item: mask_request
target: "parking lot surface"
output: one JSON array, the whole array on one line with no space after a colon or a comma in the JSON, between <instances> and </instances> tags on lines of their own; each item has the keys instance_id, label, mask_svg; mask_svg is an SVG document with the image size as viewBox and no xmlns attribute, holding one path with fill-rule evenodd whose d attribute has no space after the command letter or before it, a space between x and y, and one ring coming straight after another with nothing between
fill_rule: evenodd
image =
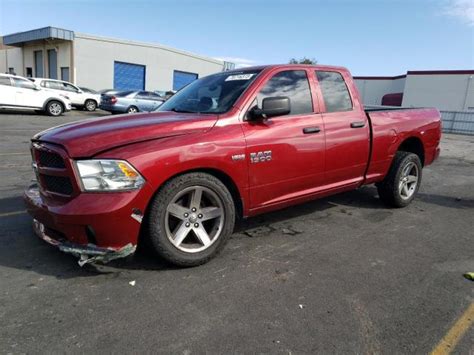
<instances>
[{"instance_id":1,"label":"parking lot surface","mask_svg":"<svg viewBox=\"0 0 474 355\"><path fill-rule=\"evenodd\" d=\"M222 253L210 263L196 268L180 269L172 267L144 252L124 260L118 260L104 266L79 267L75 258L64 254L35 237L21 199L22 191L33 177L28 147L30 137L36 132L55 125L105 114L73 111L62 117L54 118L29 114L0 113L0 155L2 162L0 175L0 353L47 352L89 352L219 353L428 353L440 342L474 301L474 283L463 278L463 273L474 270L474 137L451 135L443 136L441 157L435 164L424 169L422 187L416 200L406 209L389 209L380 203L375 188L371 186L247 220L240 225ZM458 330L456 353L474 353L474 330L467 325Z\"/></svg>"}]
</instances>

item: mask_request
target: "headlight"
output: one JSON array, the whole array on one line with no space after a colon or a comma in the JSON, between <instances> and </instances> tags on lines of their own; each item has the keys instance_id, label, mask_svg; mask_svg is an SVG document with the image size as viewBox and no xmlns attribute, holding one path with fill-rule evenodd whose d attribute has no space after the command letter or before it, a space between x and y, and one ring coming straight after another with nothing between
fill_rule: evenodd
<instances>
[{"instance_id":1,"label":"headlight","mask_svg":"<svg viewBox=\"0 0 474 355\"><path fill-rule=\"evenodd\" d=\"M122 160L106 160L99 159L95 160L80 160L76 161L76 165L82 184L84 191L118 191L138 189L143 185L145 181L141 175L128 163Z\"/></svg>"}]
</instances>

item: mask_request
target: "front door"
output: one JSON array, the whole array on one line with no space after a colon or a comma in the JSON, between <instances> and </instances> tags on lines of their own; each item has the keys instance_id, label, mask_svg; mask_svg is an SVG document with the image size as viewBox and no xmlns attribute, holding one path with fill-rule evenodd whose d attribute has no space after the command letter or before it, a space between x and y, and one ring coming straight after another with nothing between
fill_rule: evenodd
<instances>
[{"instance_id":1,"label":"front door","mask_svg":"<svg viewBox=\"0 0 474 355\"><path fill-rule=\"evenodd\" d=\"M257 121L243 121L243 128L247 146L246 156L249 166L250 209L261 209L313 193L314 189L323 183L324 173L324 135L321 115L314 110L307 71L302 69L279 71L270 75L269 79L255 97L251 107L261 107L262 100L267 97L287 96L290 100L291 110L290 114Z\"/></svg>"}]
</instances>

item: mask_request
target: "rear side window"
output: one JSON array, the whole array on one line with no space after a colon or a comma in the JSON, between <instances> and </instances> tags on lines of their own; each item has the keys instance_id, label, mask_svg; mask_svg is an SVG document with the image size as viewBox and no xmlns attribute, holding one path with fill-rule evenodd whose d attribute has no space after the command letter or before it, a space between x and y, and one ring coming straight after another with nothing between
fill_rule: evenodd
<instances>
[{"instance_id":1,"label":"rear side window","mask_svg":"<svg viewBox=\"0 0 474 355\"><path fill-rule=\"evenodd\" d=\"M291 70L277 73L266 83L257 96L257 104L260 109L264 98L271 97L285 96L290 98L291 111L289 115L313 113L313 109L310 88L306 73L304 70Z\"/></svg>"},{"instance_id":2,"label":"rear side window","mask_svg":"<svg viewBox=\"0 0 474 355\"><path fill-rule=\"evenodd\" d=\"M326 112L336 112L347 111L352 110L352 103L349 92L343 78L341 74L336 72L322 71L316 71L316 75L321 89L324 101L326 108Z\"/></svg>"},{"instance_id":3,"label":"rear side window","mask_svg":"<svg viewBox=\"0 0 474 355\"><path fill-rule=\"evenodd\" d=\"M16 87L28 89L35 89L35 85L31 82L30 81L25 79L13 78L13 80L15 84Z\"/></svg>"},{"instance_id":4,"label":"rear side window","mask_svg":"<svg viewBox=\"0 0 474 355\"><path fill-rule=\"evenodd\" d=\"M9 77L0 77L0 85L2 85L11 86L11 82Z\"/></svg>"}]
</instances>

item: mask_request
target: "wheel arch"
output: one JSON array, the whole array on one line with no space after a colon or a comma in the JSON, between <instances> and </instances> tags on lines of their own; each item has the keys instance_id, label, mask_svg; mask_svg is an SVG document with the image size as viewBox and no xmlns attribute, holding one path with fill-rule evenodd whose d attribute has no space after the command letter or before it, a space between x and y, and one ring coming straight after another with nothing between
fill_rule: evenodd
<instances>
[{"instance_id":1,"label":"wheel arch","mask_svg":"<svg viewBox=\"0 0 474 355\"><path fill-rule=\"evenodd\" d=\"M403 140L399 146L398 147L397 151L403 151L412 153L417 155L419 158L421 162L422 166L424 166L425 158L425 149L422 141L419 137L413 136L412 136Z\"/></svg>"},{"instance_id":2,"label":"wheel arch","mask_svg":"<svg viewBox=\"0 0 474 355\"><path fill-rule=\"evenodd\" d=\"M61 105L64 113L65 109L66 111L65 103L61 100L57 98L53 97L51 97L46 100L45 101L43 105L43 111L46 110L48 104L53 101L59 102Z\"/></svg>"}]
</instances>

